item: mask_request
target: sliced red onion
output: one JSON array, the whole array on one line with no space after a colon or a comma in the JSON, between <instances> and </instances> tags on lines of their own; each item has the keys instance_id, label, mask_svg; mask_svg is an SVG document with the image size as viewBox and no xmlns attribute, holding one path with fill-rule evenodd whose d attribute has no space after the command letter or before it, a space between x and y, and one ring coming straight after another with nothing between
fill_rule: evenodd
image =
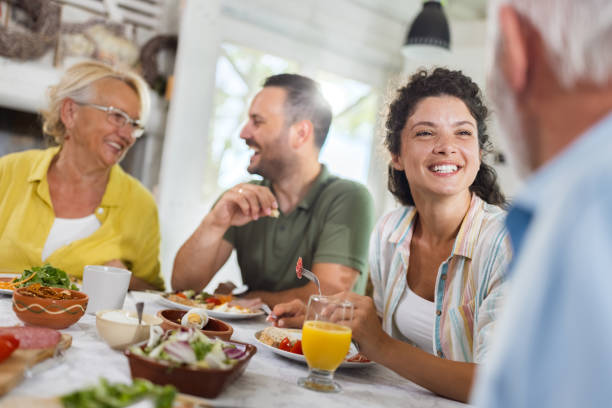
<instances>
[{"instance_id":1,"label":"sliced red onion","mask_svg":"<svg viewBox=\"0 0 612 408\"><path fill-rule=\"evenodd\" d=\"M196 356L192 348L187 341L177 341L175 342L171 342L165 345L164 349L167 354L178 362L182 362L192 364L197 362Z\"/></svg>"},{"instance_id":2,"label":"sliced red onion","mask_svg":"<svg viewBox=\"0 0 612 408\"><path fill-rule=\"evenodd\" d=\"M223 348L223 350L227 357L231 359L236 359L236 360L240 359L246 355L246 347L237 345L236 347L227 347Z\"/></svg>"}]
</instances>

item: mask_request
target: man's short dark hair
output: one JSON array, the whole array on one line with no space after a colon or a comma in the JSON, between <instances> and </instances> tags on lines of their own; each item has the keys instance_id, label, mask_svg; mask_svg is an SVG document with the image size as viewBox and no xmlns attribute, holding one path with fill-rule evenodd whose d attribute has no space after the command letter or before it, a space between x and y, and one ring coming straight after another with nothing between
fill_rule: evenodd
<instances>
[{"instance_id":1,"label":"man's short dark hair","mask_svg":"<svg viewBox=\"0 0 612 408\"><path fill-rule=\"evenodd\" d=\"M322 94L319 85L313 80L307 77L296 74L281 74L268 77L264 82L263 87L279 87L284 89L287 93L286 100L284 106L286 125L291 125L301 120L306 119L312 121L315 139L315 143L319 149L323 146L327 136L331 122L332 116L331 108L329 104Z\"/></svg>"}]
</instances>

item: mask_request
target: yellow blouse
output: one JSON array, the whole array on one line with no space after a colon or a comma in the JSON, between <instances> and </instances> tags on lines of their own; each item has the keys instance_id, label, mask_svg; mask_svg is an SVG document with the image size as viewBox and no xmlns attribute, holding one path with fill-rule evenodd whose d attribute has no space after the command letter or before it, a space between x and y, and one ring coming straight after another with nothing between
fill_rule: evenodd
<instances>
[{"instance_id":1,"label":"yellow blouse","mask_svg":"<svg viewBox=\"0 0 612 408\"><path fill-rule=\"evenodd\" d=\"M56 250L44 261L76 277L82 277L84 266L90 264L103 264L114 259L119 259L138 277L162 289L164 285L160 270L159 256L160 236L157 208L151 193L134 178L125 172L116 164L111 170L108 184L100 205L94 212L101 225L90 237L75 241ZM51 160L59 151L59 146L43 150L31 150L0 157L0 272L20 272L27 268L42 265L42 251L55 217L48 186L47 173Z\"/></svg>"}]
</instances>

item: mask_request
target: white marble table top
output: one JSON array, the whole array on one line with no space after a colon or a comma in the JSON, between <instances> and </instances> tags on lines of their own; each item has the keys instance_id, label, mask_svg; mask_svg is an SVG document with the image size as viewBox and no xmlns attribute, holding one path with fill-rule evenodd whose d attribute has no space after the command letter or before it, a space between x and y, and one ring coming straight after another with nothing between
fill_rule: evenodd
<instances>
[{"instance_id":1,"label":"white marble table top","mask_svg":"<svg viewBox=\"0 0 612 408\"><path fill-rule=\"evenodd\" d=\"M379 365L374 365L362 368L344 368L337 371L335 377L344 389L340 394L325 394L304 389L296 385L297 378L307 375L307 368L305 364L285 358L259 346L257 352L250 361L244 373L215 399L209 401L211 405L222 407L272 407L283 406L316 408L323 407L421 407L426 408L463 407L467 405L439 397ZM47 363L45 369L34 369L34 373L9 393L8 396L25 396L48 397L56 396L97 383L101 376L112 382L132 382L127 359L123 354L108 347L96 332L95 315L86 315L74 325L62 331L73 336L72 345L57 362ZM235 330L232 339L257 345L253 334L267 325L263 316L248 320L228 320ZM0 294L0 326L22 325L11 309L11 296ZM158 295L136 291L134 297L145 302L145 313L153 314L166 307L157 302ZM127 297L124 305L125 309L133 308L134 299Z\"/></svg>"}]
</instances>

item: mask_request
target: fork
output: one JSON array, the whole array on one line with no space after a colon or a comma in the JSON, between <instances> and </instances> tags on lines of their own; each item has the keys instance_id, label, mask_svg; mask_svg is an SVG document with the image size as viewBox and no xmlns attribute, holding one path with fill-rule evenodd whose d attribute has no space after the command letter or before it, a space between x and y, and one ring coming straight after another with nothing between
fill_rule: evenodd
<instances>
[{"instance_id":1,"label":"fork","mask_svg":"<svg viewBox=\"0 0 612 408\"><path fill-rule=\"evenodd\" d=\"M302 276L305 277L315 283L316 286L320 295L322 295L319 281L316 275L307 269L303 267L301 269Z\"/></svg>"},{"instance_id":2,"label":"fork","mask_svg":"<svg viewBox=\"0 0 612 408\"><path fill-rule=\"evenodd\" d=\"M260 306L260 307L268 316L267 320L270 321L277 320L277 316L275 315L267 304L263 303Z\"/></svg>"}]
</instances>

